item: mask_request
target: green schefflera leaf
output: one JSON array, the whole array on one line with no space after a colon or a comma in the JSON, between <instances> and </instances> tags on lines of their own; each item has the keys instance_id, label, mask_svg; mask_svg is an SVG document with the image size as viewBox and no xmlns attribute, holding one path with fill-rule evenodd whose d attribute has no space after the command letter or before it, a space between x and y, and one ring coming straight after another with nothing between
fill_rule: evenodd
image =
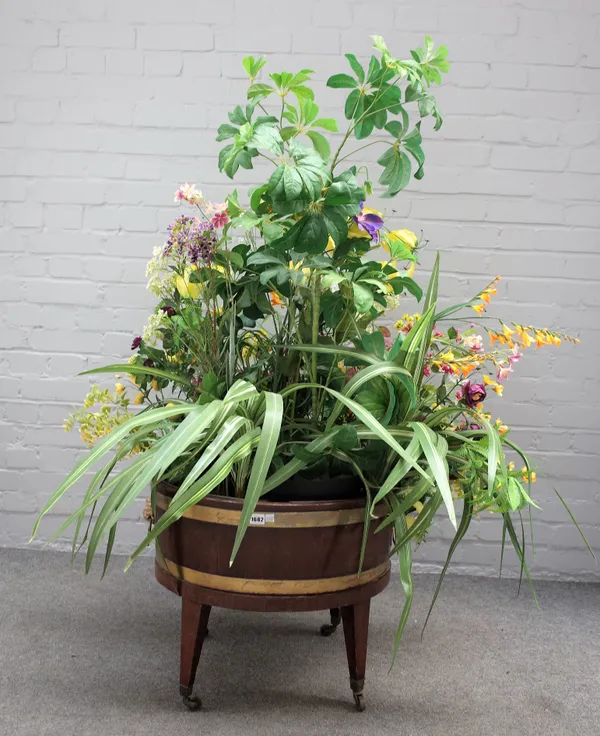
<instances>
[{"instance_id":1,"label":"green schefflera leaf","mask_svg":"<svg viewBox=\"0 0 600 736\"><path fill-rule=\"evenodd\" d=\"M358 81L362 84L365 79L365 75L364 70L362 66L358 61L355 55L349 53L345 54L345 55L350 64L352 70L357 77Z\"/></svg>"},{"instance_id":2,"label":"green schefflera leaf","mask_svg":"<svg viewBox=\"0 0 600 736\"><path fill-rule=\"evenodd\" d=\"M252 56L248 56L243 59L242 64L251 81L253 81L258 75L261 69L265 66L267 62L264 57L260 57L256 59Z\"/></svg>"},{"instance_id":3,"label":"green schefflera leaf","mask_svg":"<svg viewBox=\"0 0 600 736\"><path fill-rule=\"evenodd\" d=\"M327 81L327 86L331 88L356 88L358 85L357 81L350 76L346 74L337 74L330 77Z\"/></svg>"},{"instance_id":4,"label":"green schefflera leaf","mask_svg":"<svg viewBox=\"0 0 600 736\"><path fill-rule=\"evenodd\" d=\"M290 153L290 161L281 164L270 177L268 184L268 193L271 199L273 210L281 214L288 214L304 210L309 202L319 200L322 188L328 183L329 173L321 156L293 140L289 145Z\"/></svg>"},{"instance_id":5,"label":"green schefflera leaf","mask_svg":"<svg viewBox=\"0 0 600 736\"><path fill-rule=\"evenodd\" d=\"M326 138L321 133L311 130L305 134L309 137L313 144L316 152L320 155L324 162L327 163L331 153L330 145Z\"/></svg>"},{"instance_id":6,"label":"green schefflera leaf","mask_svg":"<svg viewBox=\"0 0 600 736\"><path fill-rule=\"evenodd\" d=\"M379 179L379 183L387 187L387 189L382 196L386 198L392 197L405 188L410 179L411 167L410 161L407 155L399 148L398 144L394 144L388 149L384 153L376 162L385 168Z\"/></svg>"},{"instance_id":7,"label":"green schefflera leaf","mask_svg":"<svg viewBox=\"0 0 600 736\"><path fill-rule=\"evenodd\" d=\"M374 300L373 293L370 288L360 283L355 282L352 285L354 297L354 302L357 312L361 313L365 313L372 307Z\"/></svg>"},{"instance_id":8,"label":"green schefflera leaf","mask_svg":"<svg viewBox=\"0 0 600 736\"><path fill-rule=\"evenodd\" d=\"M259 153L259 149L267 150L278 154L283 152L283 141L277 127L277 119L272 116L262 116L251 122L254 106L249 104L245 113L239 105L228 115L232 124L221 125L218 130L217 141L233 138L233 142L221 150L219 154L219 170L224 172L232 179L240 166L250 170L253 166L252 161Z\"/></svg>"}]
</instances>

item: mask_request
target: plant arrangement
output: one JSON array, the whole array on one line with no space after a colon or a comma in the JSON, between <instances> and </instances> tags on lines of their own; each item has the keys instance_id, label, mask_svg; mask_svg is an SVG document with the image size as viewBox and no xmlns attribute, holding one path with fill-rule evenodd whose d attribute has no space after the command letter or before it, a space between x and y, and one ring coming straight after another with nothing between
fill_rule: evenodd
<instances>
[{"instance_id":1,"label":"plant arrangement","mask_svg":"<svg viewBox=\"0 0 600 736\"><path fill-rule=\"evenodd\" d=\"M392 229L385 215L367 205L375 187L366 168L347 164L363 147L379 146L378 192L390 199L424 172L421 120L432 115L436 131L443 121L430 89L449 68L445 47L435 48L430 38L407 59L394 58L381 37L374 36L375 53L364 67L353 54L346 54L349 68L327 80L331 90L346 90L345 130L332 149L329 135L339 132L336 119L319 116L308 71L271 73L266 81L259 79L266 60L247 57L243 63L249 78L246 105L235 107L219 130L219 169L231 178L261 160L273 166L266 182L250 191L248 204L235 191L221 204L210 203L194 185L183 184L174 196L186 209L170 225L166 242L156 247L148 266L148 288L158 301L141 335L133 339L130 361L87 372L125 374L131 387L117 383L113 393L95 386L65 428L78 424L89 451L47 503L36 524L88 471L95 470L80 506L57 533L74 524L73 551L87 544L86 573L101 545L105 545L104 570L108 564L119 520L151 484L151 519L155 512L155 483L166 480L178 488L168 508L141 541L127 566L190 508L210 493L243 498L243 508L230 559L244 553L243 539L259 499L296 476L305 479L308 501L312 479L358 478L366 501L365 530L378 503L386 506L379 527L394 526L394 547L406 596L396 638L396 649L412 605L412 542L423 542L441 506L456 530L442 574L471 523L486 512L499 516L499 533L510 541L528 577L522 516L534 504L530 489L537 476L527 455L511 441L509 428L485 410L488 393L501 394L527 348L578 341L555 331L495 319L485 313L497 288L498 277L463 304L438 308L439 253L425 291L413 277L423 240L408 229ZM404 299L419 302L418 312L397 316Z\"/></svg>"}]
</instances>

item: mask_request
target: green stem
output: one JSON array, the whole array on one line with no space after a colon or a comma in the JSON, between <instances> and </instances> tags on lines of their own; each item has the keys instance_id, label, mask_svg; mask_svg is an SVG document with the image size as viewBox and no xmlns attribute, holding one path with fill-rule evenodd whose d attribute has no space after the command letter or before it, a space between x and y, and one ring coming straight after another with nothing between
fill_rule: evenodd
<instances>
[{"instance_id":1,"label":"green stem","mask_svg":"<svg viewBox=\"0 0 600 736\"><path fill-rule=\"evenodd\" d=\"M351 123L341 143L334 156L331 168L332 175L336 165L338 162L339 155L343 147L354 130L360 121L364 119L383 94L380 87L379 89L379 93L375 95L372 103L356 120ZM397 82L402 78L398 76L391 82L390 86L395 86ZM357 100L352 117L356 111L358 104Z\"/></svg>"},{"instance_id":2,"label":"green stem","mask_svg":"<svg viewBox=\"0 0 600 736\"><path fill-rule=\"evenodd\" d=\"M352 151L345 156L337 160L338 164L345 160L349 158L360 151L370 146L374 145L378 143L384 143L389 145L389 141L387 139L379 138L371 142Z\"/></svg>"},{"instance_id":3,"label":"green stem","mask_svg":"<svg viewBox=\"0 0 600 736\"><path fill-rule=\"evenodd\" d=\"M312 345L318 345L319 329L320 305L320 277L315 272L312 293ZM318 397L317 388L312 388L312 406L313 420L316 425L318 412ZM311 362L312 366L311 377L313 384L317 384L317 366L318 354L314 351L311 356Z\"/></svg>"}]
</instances>

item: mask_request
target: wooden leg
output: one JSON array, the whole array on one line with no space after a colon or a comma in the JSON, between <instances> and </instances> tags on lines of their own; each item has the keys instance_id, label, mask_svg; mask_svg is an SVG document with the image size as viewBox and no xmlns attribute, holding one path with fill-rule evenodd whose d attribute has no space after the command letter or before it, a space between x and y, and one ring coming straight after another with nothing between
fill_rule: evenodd
<instances>
[{"instance_id":1,"label":"wooden leg","mask_svg":"<svg viewBox=\"0 0 600 736\"><path fill-rule=\"evenodd\" d=\"M329 636L335 632L337 628L341 621L341 616L339 608L331 608L330 611L330 624L323 624L320 629L321 636Z\"/></svg>"},{"instance_id":2,"label":"wooden leg","mask_svg":"<svg viewBox=\"0 0 600 736\"><path fill-rule=\"evenodd\" d=\"M181 637L180 670L180 693L183 697L183 701L190 710L198 710L201 706L201 699L192 696L193 687L204 640L206 635L211 606L197 603L183 597L182 602Z\"/></svg>"},{"instance_id":3,"label":"wooden leg","mask_svg":"<svg viewBox=\"0 0 600 736\"><path fill-rule=\"evenodd\" d=\"M370 600L363 603L342 607L341 611L350 678L350 685L354 695L355 704L358 711L364 711L365 707L363 692L366 666L366 662Z\"/></svg>"}]
</instances>

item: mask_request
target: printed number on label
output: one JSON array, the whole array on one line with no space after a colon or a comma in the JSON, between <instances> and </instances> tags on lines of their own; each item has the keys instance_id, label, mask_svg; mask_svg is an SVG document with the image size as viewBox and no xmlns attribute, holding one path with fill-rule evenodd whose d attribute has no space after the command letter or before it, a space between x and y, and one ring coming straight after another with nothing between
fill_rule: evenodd
<instances>
[{"instance_id":1,"label":"printed number on label","mask_svg":"<svg viewBox=\"0 0 600 736\"><path fill-rule=\"evenodd\" d=\"M275 522L275 514L271 513L266 514L260 513L256 513L251 516L250 521L250 525L262 525Z\"/></svg>"}]
</instances>

